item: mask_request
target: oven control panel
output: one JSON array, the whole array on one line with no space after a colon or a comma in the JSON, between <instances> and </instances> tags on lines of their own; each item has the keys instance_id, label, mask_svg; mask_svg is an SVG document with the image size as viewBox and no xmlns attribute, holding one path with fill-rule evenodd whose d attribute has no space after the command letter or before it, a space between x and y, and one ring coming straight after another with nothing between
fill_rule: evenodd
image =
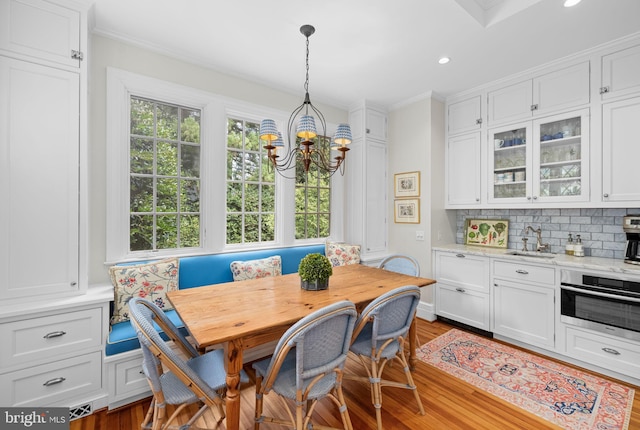
<instances>
[{"instance_id":1,"label":"oven control panel","mask_svg":"<svg viewBox=\"0 0 640 430\"><path fill-rule=\"evenodd\" d=\"M623 218L623 230L626 232L640 232L640 215L628 215Z\"/></svg>"}]
</instances>

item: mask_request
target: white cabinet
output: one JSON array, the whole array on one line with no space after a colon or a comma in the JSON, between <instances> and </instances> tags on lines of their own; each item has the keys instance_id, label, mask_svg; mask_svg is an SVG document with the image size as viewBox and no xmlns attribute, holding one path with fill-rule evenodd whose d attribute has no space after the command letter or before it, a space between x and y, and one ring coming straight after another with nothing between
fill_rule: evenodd
<instances>
[{"instance_id":1,"label":"white cabinet","mask_svg":"<svg viewBox=\"0 0 640 430\"><path fill-rule=\"evenodd\" d=\"M106 335L106 317L109 297L106 291L99 294L90 294L83 304L81 299L72 299L78 303L72 307L53 301L41 306L39 313L32 313L16 311L10 316L3 315L0 319L0 336L3 340L4 347L0 353L0 385L6 389L0 390L0 404L8 406L73 406L88 399L104 398L102 361L104 342Z\"/></svg>"},{"instance_id":2,"label":"white cabinet","mask_svg":"<svg viewBox=\"0 0 640 430\"><path fill-rule=\"evenodd\" d=\"M447 108L447 131L449 136L481 130L482 120L481 95L476 95L464 100L449 104Z\"/></svg>"},{"instance_id":3,"label":"white cabinet","mask_svg":"<svg viewBox=\"0 0 640 430\"><path fill-rule=\"evenodd\" d=\"M600 88L600 93L603 100L608 100L615 97L626 96L640 92L640 45L627 48L602 56L602 84Z\"/></svg>"},{"instance_id":4,"label":"white cabinet","mask_svg":"<svg viewBox=\"0 0 640 430\"><path fill-rule=\"evenodd\" d=\"M488 196L489 203L565 203L587 201L589 197L589 109L583 110L536 119L532 122L524 122L507 125L489 130L488 139L491 143L488 162L489 179Z\"/></svg>"},{"instance_id":5,"label":"white cabinet","mask_svg":"<svg viewBox=\"0 0 640 430\"><path fill-rule=\"evenodd\" d=\"M50 1L36 0L3 0L0 4L0 52L4 50L36 59L72 67L80 67L80 62L83 56L81 46L81 24L82 12Z\"/></svg>"},{"instance_id":6,"label":"white cabinet","mask_svg":"<svg viewBox=\"0 0 640 430\"><path fill-rule=\"evenodd\" d=\"M609 370L638 379L640 379L640 350L637 344L632 343L618 337L613 337L579 328L566 326L566 337L565 353L573 358L597 365Z\"/></svg>"},{"instance_id":7,"label":"white cabinet","mask_svg":"<svg viewBox=\"0 0 640 430\"><path fill-rule=\"evenodd\" d=\"M353 141L350 145L347 161L347 168L350 172L345 176L346 186L346 198L349 208L345 231L345 240L351 243L362 245L362 256L385 253L386 249L387 221L387 202L386 198L387 180L387 150L386 141L382 140L386 134L386 115L383 111L371 108L366 104L350 110L349 121L352 127Z\"/></svg>"},{"instance_id":8,"label":"white cabinet","mask_svg":"<svg viewBox=\"0 0 640 430\"><path fill-rule=\"evenodd\" d=\"M484 330L489 331L491 323L490 275L489 271L490 267L488 258L461 253L435 252L436 298L436 314L440 316Z\"/></svg>"},{"instance_id":9,"label":"white cabinet","mask_svg":"<svg viewBox=\"0 0 640 430\"><path fill-rule=\"evenodd\" d=\"M493 90L487 93L488 105L488 124L494 124L515 121L536 116L569 109L589 103L590 73L590 67L589 62L583 62L575 65L550 72L519 83Z\"/></svg>"},{"instance_id":10,"label":"white cabinet","mask_svg":"<svg viewBox=\"0 0 640 430\"><path fill-rule=\"evenodd\" d=\"M481 182L475 178L481 178L481 136L479 131L474 133L466 134L450 137L448 140L445 153L446 171L446 182L447 208L459 206L467 207L481 204Z\"/></svg>"},{"instance_id":11,"label":"white cabinet","mask_svg":"<svg viewBox=\"0 0 640 430\"><path fill-rule=\"evenodd\" d=\"M555 346L555 310L554 306L555 288L555 269L551 267L545 267L519 262L512 262L493 260L494 316L493 330L495 334L501 335L533 345L552 350Z\"/></svg>"},{"instance_id":12,"label":"white cabinet","mask_svg":"<svg viewBox=\"0 0 640 430\"><path fill-rule=\"evenodd\" d=\"M601 197L603 202L625 202L636 205L640 202L640 189L636 175L640 156L640 146L638 142L640 118L640 97L609 102L602 105L602 187L603 193Z\"/></svg>"}]
</instances>

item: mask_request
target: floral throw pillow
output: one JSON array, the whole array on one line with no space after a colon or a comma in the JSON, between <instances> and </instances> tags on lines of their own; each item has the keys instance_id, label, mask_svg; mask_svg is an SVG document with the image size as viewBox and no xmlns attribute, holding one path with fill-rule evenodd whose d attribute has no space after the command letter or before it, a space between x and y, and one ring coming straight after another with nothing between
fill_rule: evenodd
<instances>
[{"instance_id":1,"label":"floral throw pillow","mask_svg":"<svg viewBox=\"0 0 640 430\"><path fill-rule=\"evenodd\" d=\"M148 299L165 311L174 309L165 293L178 289L178 275L179 261L176 257L146 264L126 266L111 266L110 275L114 290L114 307L111 324L117 323L129 320L129 312L128 301L133 297L140 297Z\"/></svg>"},{"instance_id":2,"label":"floral throw pillow","mask_svg":"<svg viewBox=\"0 0 640 430\"><path fill-rule=\"evenodd\" d=\"M262 259L243 261L233 261L230 265L234 281L238 281L251 279L262 278L272 276L278 276L282 274L281 256L273 256Z\"/></svg>"},{"instance_id":3,"label":"floral throw pillow","mask_svg":"<svg viewBox=\"0 0 640 430\"><path fill-rule=\"evenodd\" d=\"M331 242L326 242L325 253L333 267L360 263L360 246L343 243Z\"/></svg>"}]
</instances>

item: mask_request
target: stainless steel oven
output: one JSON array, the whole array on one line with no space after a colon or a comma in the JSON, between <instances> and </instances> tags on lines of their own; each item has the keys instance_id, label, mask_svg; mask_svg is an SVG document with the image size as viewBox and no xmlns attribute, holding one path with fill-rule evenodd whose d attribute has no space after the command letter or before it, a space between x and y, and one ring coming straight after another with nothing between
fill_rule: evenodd
<instances>
[{"instance_id":1,"label":"stainless steel oven","mask_svg":"<svg viewBox=\"0 0 640 430\"><path fill-rule=\"evenodd\" d=\"M605 277L576 270L562 269L561 274L561 321L567 324L574 325L629 339L640 341L640 281L620 274L612 274Z\"/></svg>"}]
</instances>

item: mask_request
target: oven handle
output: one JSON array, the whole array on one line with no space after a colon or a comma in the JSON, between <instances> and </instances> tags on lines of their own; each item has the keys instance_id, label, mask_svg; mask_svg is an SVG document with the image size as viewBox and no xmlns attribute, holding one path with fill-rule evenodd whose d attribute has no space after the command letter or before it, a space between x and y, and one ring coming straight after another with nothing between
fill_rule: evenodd
<instances>
[{"instance_id":1,"label":"oven handle","mask_svg":"<svg viewBox=\"0 0 640 430\"><path fill-rule=\"evenodd\" d=\"M579 293L591 295L620 300L630 301L631 302L640 303L640 298L635 298L626 296L622 296L599 292L591 290L587 291L583 289L572 287L564 285L561 285L561 289L565 289L571 291L577 292Z\"/></svg>"}]
</instances>

